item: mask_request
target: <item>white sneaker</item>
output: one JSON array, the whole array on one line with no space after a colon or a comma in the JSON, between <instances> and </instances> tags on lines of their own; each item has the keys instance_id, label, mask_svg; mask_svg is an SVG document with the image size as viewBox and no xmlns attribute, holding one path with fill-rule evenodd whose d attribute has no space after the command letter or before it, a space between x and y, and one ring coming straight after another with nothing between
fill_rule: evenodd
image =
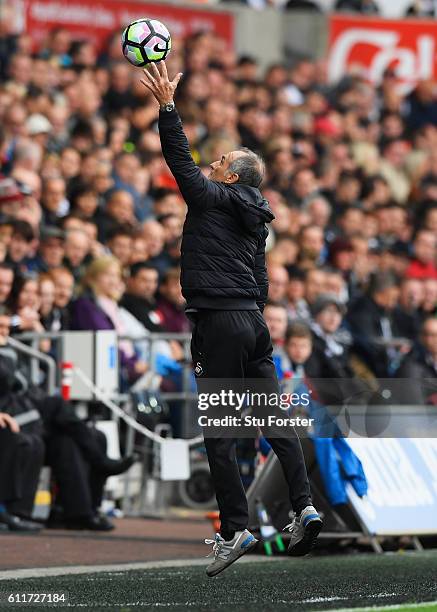
<instances>
[{"instance_id":1,"label":"white sneaker","mask_svg":"<svg viewBox=\"0 0 437 612\"><path fill-rule=\"evenodd\" d=\"M214 561L207 567L206 572L209 577L215 576L225 569L243 555L253 548L259 542L247 529L243 531L237 531L233 539L227 542L222 538L220 534L216 533L215 539L205 539L205 544L213 544L213 549L210 554L214 554Z\"/></svg>"},{"instance_id":2,"label":"white sneaker","mask_svg":"<svg viewBox=\"0 0 437 612\"><path fill-rule=\"evenodd\" d=\"M303 556L309 553L313 548L323 525L321 517L313 506L307 506L301 513L299 517L295 517L292 523L284 527L284 532L287 528L291 533L290 541L287 553L291 556Z\"/></svg>"}]
</instances>

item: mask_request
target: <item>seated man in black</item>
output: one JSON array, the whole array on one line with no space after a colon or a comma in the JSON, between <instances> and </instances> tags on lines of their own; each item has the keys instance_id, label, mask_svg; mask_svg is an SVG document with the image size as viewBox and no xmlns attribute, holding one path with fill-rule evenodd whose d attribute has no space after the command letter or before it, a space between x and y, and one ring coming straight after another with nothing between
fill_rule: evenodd
<instances>
[{"instance_id":1,"label":"seated man in black","mask_svg":"<svg viewBox=\"0 0 437 612\"><path fill-rule=\"evenodd\" d=\"M44 456L44 445L41 433L41 422L36 421L24 428L26 432L20 430L18 422L8 414L0 411L0 531L37 531L42 528L38 523L28 520L32 513L35 495L38 484L40 470L43 464ZM0 383L2 380L2 364L0 360Z\"/></svg>"},{"instance_id":2,"label":"seated man in black","mask_svg":"<svg viewBox=\"0 0 437 612\"><path fill-rule=\"evenodd\" d=\"M46 462L51 468L58 487L56 502L61 510L49 520L49 526L104 531L112 529L113 525L103 516L98 513L106 478L111 475L119 474L127 470L133 464L133 457L127 457L120 460L109 459L106 454L106 438L100 431L87 425L77 417L71 405L58 397L49 397L38 388L26 388L19 371L17 356L14 350L6 345L9 332L9 316L0 315L0 387L3 391L0 400L0 411L12 417L33 414L42 421L42 429L46 452L45 456Z\"/></svg>"}]
</instances>

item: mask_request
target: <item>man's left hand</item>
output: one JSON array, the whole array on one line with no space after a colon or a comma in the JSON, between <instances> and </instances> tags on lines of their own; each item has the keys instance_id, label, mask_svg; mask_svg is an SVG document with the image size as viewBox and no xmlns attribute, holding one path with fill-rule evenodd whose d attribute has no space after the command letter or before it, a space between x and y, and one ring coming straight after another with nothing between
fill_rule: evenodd
<instances>
[{"instance_id":1,"label":"man's left hand","mask_svg":"<svg viewBox=\"0 0 437 612\"><path fill-rule=\"evenodd\" d=\"M164 61L162 61L157 64L153 63L149 64L147 68L143 70L146 79L141 79L141 83L150 90L160 105L161 106L173 103L174 94L180 79L182 77L182 73L178 73L172 81L169 80L166 66Z\"/></svg>"}]
</instances>

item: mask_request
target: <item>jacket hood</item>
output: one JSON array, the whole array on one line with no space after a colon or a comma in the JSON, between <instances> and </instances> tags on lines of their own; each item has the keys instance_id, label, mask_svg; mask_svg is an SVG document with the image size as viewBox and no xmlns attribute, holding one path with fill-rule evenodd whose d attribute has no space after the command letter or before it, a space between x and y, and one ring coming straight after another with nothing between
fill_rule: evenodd
<instances>
[{"instance_id":1,"label":"jacket hood","mask_svg":"<svg viewBox=\"0 0 437 612\"><path fill-rule=\"evenodd\" d=\"M251 233L257 233L258 229L261 224L270 223L275 217L269 206L268 202L262 195L259 189L244 185L235 184L228 186L232 202L244 227Z\"/></svg>"}]
</instances>

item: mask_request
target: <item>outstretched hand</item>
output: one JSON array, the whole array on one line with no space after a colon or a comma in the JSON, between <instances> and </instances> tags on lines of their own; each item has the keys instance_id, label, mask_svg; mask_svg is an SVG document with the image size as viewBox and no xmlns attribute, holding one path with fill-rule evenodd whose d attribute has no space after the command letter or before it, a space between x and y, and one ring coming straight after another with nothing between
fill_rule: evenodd
<instances>
[{"instance_id":1,"label":"outstretched hand","mask_svg":"<svg viewBox=\"0 0 437 612\"><path fill-rule=\"evenodd\" d=\"M143 69L145 79L141 79L141 83L148 89L150 90L160 105L161 106L172 103L174 94L180 79L182 77L182 73L178 73L172 81L169 80L166 66L164 61L162 61L157 64L153 63L149 64L147 68Z\"/></svg>"}]
</instances>

